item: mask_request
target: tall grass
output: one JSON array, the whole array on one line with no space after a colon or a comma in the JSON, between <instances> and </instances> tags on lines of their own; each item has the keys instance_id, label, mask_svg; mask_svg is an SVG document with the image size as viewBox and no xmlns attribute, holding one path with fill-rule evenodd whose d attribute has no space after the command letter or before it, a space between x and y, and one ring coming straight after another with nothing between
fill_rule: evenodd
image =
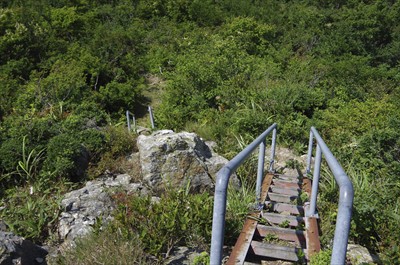
<instances>
[{"instance_id":1,"label":"tall grass","mask_svg":"<svg viewBox=\"0 0 400 265\"><path fill-rule=\"evenodd\" d=\"M107 230L91 234L77 241L76 246L65 251L62 254L55 258L51 258L47 261L49 265L89 265L108 264L125 265L158 264L154 259L150 261L148 255L146 255L140 241L137 239L126 240L118 231L115 233Z\"/></svg>"},{"instance_id":2,"label":"tall grass","mask_svg":"<svg viewBox=\"0 0 400 265\"><path fill-rule=\"evenodd\" d=\"M380 178L368 172L354 168L350 162L344 168L353 185L354 191L353 211L349 238L350 242L356 243L366 247L372 251L384 253L387 252L393 253L385 257L391 261L399 259L400 255L390 252L393 248L393 244L400 235L398 228L400 224L400 217L398 213L399 207L400 199L393 199L393 195L398 193L399 190L398 183L394 183L388 179ZM322 166L321 174L318 206L321 218L321 228L322 232L321 239L322 243L328 246L332 241L336 221L339 195L338 188L334 177L328 167Z\"/></svg>"}]
</instances>

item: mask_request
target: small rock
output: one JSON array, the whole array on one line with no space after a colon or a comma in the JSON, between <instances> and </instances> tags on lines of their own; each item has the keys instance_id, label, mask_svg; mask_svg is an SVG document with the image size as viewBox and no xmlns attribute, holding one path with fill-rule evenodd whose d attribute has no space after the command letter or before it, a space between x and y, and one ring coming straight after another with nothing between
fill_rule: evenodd
<instances>
[{"instance_id":1,"label":"small rock","mask_svg":"<svg viewBox=\"0 0 400 265\"><path fill-rule=\"evenodd\" d=\"M352 244L348 244L347 249L347 257L351 262L352 265L360 265L366 263L380 263L379 257L375 255L370 253L368 249L360 245Z\"/></svg>"},{"instance_id":2,"label":"small rock","mask_svg":"<svg viewBox=\"0 0 400 265\"><path fill-rule=\"evenodd\" d=\"M41 247L35 244L30 241L18 236L14 235L13 233L9 232L0 231L0 264L4 265L27 264L25 265L35 264L36 259L41 259L43 263L46 254L47 256L47 251Z\"/></svg>"},{"instance_id":3,"label":"small rock","mask_svg":"<svg viewBox=\"0 0 400 265\"><path fill-rule=\"evenodd\" d=\"M104 224L113 219L111 215L115 207L110 194L110 189L120 189L127 193L145 193L146 189L141 185L137 183L130 183L131 177L126 174L116 176L115 179L111 176L90 181L86 183L85 187L78 190L72 191L65 195L64 199L62 200L61 205L64 210L60 215L58 232L61 239L73 241L77 238L85 235L89 233L93 230L93 226L100 222L100 224Z\"/></svg>"}]
</instances>

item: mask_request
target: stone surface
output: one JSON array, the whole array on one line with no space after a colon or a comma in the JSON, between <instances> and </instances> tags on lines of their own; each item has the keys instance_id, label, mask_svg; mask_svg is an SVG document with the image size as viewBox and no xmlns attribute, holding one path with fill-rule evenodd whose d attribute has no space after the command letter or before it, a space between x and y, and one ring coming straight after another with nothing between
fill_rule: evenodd
<instances>
[{"instance_id":1,"label":"stone surface","mask_svg":"<svg viewBox=\"0 0 400 265\"><path fill-rule=\"evenodd\" d=\"M188 248L189 247L177 247L173 252L171 256L164 262L167 265L188 265L193 264L193 259L194 261L195 257L200 256L202 252L200 250Z\"/></svg>"},{"instance_id":2,"label":"stone surface","mask_svg":"<svg viewBox=\"0 0 400 265\"><path fill-rule=\"evenodd\" d=\"M147 191L141 184L135 183L130 183L131 177L126 174L122 174L115 177L106 177L87 182L83 188L67 193L61 203L63 210L59 219L59 227L58 232L61 239L72 241L76 238L85 235L91 231L97 222L105 223L112 219L111 213L115 209L110 194L110 189L120 189L128 193L135 192L142 194L148 193Z\"/></svg>"},{"instance_id":3,"label":"stone surface","mask_svg":"<svg viewBox=\"0 0 400 265\"><path fill-rule=\"evenodd\" d=\"M287 165L290 160L296 160L299 165L302 172L304 173L305 171L306 166L307 162L307 155L298 156L294 154L293 150L283 147L277 146L275 152L275 158L274 169L278 171L282 171L283 174L291 176L298 176L299 172L295 169L291 168ZM269 166L270 156L270 147L269 145L266 149L265 166L266 170Z\"/></svg>"},{"instance_id":4,"label":"stone surface","mask_svg":"<svg viewBox=\"0 0 400 265\"><path fill-rule=\"evenodd\" d=\"M379 264L381 263L379 259L376 255L370 253L368 249L362 246L354 244L348 244L347 249L347 259L350 260L352 265L371 264Z\"/></svg>"},{"instance_id":5,"label":"stone surface","mask_svg":"<svg viewBox=\"0 0 400 265\"><path fill-rule=\"evenodd\" d=\"M149 136L141 135L138 138L138 146L143 177L144 182L157 192L163 191L167 186L178 187L185 187L189 181L192 190L198 192L205 190L211 190L214 186L215 175L220 168L228 162L228 160L217 154L199 137L195 134L186 132L176 133L170 130L162 130L156 132Z\"/></svg>"},{"instance_id":6,"label":"stone surface","mask_svg":"<svg viewBox=\"0 0 400 265\"><path fill-rule=\"evenodd\" d=\"M25 265L46 264L44 257L47 255L47 251L39 246L36 245L30 241L23 238L15 235L9 232L0 231L0 265L13 265L18 264Z\"/></svg>"}]
</instances>

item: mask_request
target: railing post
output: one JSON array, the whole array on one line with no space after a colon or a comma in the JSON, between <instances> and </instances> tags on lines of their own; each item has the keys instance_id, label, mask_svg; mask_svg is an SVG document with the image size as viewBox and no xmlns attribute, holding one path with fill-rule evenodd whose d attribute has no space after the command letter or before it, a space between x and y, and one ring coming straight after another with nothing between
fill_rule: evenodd
<instances>
[{"instance_id":1,"label":"railing post","mask_svg":"<svg viewBox=\"0 0 400 265\"><path fill-rule=\"evenodd\" d=\"M311 172L311 165L312 157L313 141L313 133L310 129L309 145L308 148L307 159L306 176L310 174Z\"/></svg>"},{"instance_id":2,"label":"railing post","mask_svg":"<svg viewBox=\"0 0 400 265\"><path fill-rule=\"evenodd\" d=\"M126 113L127 123L129 133L131 130L130 118L129 115L130 113L127 109Z\"/></svg>"},{"instance_id":3,"label":"railing post","mask_svg":"<svg viewBox=\"0 0 400 265\"><path fill-rule=\"evenodd\" d=\"M222 254L224 239L225 216L226 210L227 189L228 185L229 179L231 172L228 167L223 167L217 174L214 198L213 220L212 227L211 249L210 254L210 265L220 265L222 260Z\"/></svg>"},{"instance_id":4,"label":"railing post","mask_svg":"<svg viewBox=\"0 0 400 265\"><path fill-rule=\"evenodd\" d=\"M350 230L352 210L354 192L352 184L348 179L347 175L343 174L342 176L345 183L340 189L339 200L339 206L335 229L334 240L332 250L331 261L331 265L341 264L345 264L349 232Z\"/></svg>"},{"instance_id":5,"label":"railing post","mask_svg":"<svg viewBox=\"0 0 400 265\"><path fill-rule=\"evenodd\" d=\"M256 202L259 203L260 203L261 193L261 188L262 182L264 175L264 169L265 155L266 141L265 139L260 143L259 148L258 167L257 175L256 192Z\"/></svg>"},{"instance_id":6,"label":"railing post","mask_svg":"<svg viewBox=\"0 0 400 265\"><path fill-rule=\"evenodd\" d=\"M269 172L272 173L274 172L274 162L275 156L276 142L277 130L275 127L273 130L272 136L271 153L269 169Z\"/></svg>"},{"instance_id":7,"label":"railing post","mask_svg":"<svg viewBox=\"0 0 400 265\"><path fill-rule=\"evenodd\" d=\"M322 155L321 149L319 144L317 143L316 153L314 167L313 177L312 184L312 188L311 195L309 212L305 214L308 217L318 217L316 210L316 205L318 190L319 181L320 175L320 171Z\"/></svg>"},{"instance_id":8,"label":"railing post","mask_svg":"<svg viewBox=\"0 0 400 265\"><path fill-rule=\"evenodd\" d=\"M151 106L148 106L148 110L149 112L150 118L152 129L156 128L155 127L154 123L154 119L152 110Z\"/></svg>"},{"instance_id":9,"label":"railing post","mask_svg":"<svg viewBox=\"0 0 400 265\"><path fill-rule=\"evenodd\" d=\"M137 133L137 129L135 116L133 115L132 114L132 118L133 124L134 132Z\"/></svg>"}]
</instances>

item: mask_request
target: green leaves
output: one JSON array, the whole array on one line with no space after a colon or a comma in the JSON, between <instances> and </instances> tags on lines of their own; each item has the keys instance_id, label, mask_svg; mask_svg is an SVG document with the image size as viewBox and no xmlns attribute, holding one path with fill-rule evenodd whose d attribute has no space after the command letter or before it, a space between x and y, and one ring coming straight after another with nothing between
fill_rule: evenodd
<instances>
[{"instance_id":1,"label":"green leaves","mask_svg":"<svg viewBox=\"0 0 400 265\"><path fill-rule=\"evenodd\" d=\"M115 198L119 207L117 213L117 220L121 224L116 224L124 230L126 235L132 236L139 232L139 237L148 253L155 255L160 258L162 253L168 254L173 247L182 243L188 245L193 245L198 247L207 243L211 235L212 198L206 193L193 195L187 194L182 190L177 191L173 190L168 190L161 198L160 202L152 202L151 197L143 197L129 196L122 194L116 194Z\"/></svg>"},{"instance_id":2,"label":"green leaves","mask_svg":"<svg viewBox=\"0 0 400 265\"><path fill-rule=\"evenodd\" d=\"M42 242L52 233L55 231L56 220L58 219L59 211L59 204L61 197L61 193L65 191L60 183L58 183L58 188L54 183L50 182L36 181L36 183L31 186L27 186L23 188L13 188L7 191L8 195L7 199L3 200L2 202L5 207L1 212L1 217L15 234L17 234L33 241L37 243Z\"/></svg>"},{"instance_id":3,"label":"green leaves","mask_svg":"<svg viewBox=\"0 0 400 265\"><path fill-rule=\"evenodd\" d=\"M27 137L23 137L22 148L22 161L19 161L17 171L20 176L24 180L29 184L33 184L34 180L35 182L35 178L39 173L39 168L42 157L44 150L44 149L41 150L37 152L33 148L27 155L27 149L25 144L26 138Z\"/></svg>"}]
</instances>

